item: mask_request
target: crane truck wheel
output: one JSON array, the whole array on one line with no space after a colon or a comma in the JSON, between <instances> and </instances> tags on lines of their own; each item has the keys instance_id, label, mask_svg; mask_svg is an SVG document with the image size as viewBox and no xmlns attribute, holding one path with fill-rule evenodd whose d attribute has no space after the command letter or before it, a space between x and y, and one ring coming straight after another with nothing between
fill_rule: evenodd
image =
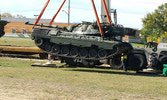
<instances>
[{"instance_id":1,"label":"crane truck wheel","mask_svg":"<svg viewBox=\"0 0 167 100\"><path fill-rule=\"evenodd\" d=\"M131 54L130 56L129 54L128 61L129 69L130 69L134 70L138 72L138 71L144 69L142 68L146 67L146 61L145 57L141 54Z\"/></svg>"},{"instance_id":2,"label":"crane truck wheel","mask_svg":"<svg viewBox=\"0 0 167 100\"><path fill-rule=\"evenodd\" d=\"M163 55L165 56L161 56L159 59L159 63L160 63L158 67L160 68L158 69L163 69L163 64L167 64L167 55Z\"/></svg>"},{"instance_id":3,"label":"crane truck wheel","mask_svg":"<svg viewBox=\"0 0 167 100\"><path fill-rule=\"evenodd\" d=\"M119 57L113 57L113 58L109 60L110 68L113 69L121 69L123 65L123 62L121 60L121 56L117 56Z\"/></svg>"}]
</instances>

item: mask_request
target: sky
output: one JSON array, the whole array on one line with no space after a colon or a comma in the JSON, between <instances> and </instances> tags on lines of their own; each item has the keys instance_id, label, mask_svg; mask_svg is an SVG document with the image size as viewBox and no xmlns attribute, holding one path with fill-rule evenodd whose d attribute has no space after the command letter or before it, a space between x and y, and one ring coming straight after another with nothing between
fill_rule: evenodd
<instances>
[{"instance_id":1,"label":"sky","mask_svg":"<svg viewBox=\"0 0 167 100\"><path fill-rule=\"evenodd\" d=\"M116 9L117 9L117 16L118 24L120 24L124 26L125 27L129 27L139 29L143 28L142 27L142 18L144 18L145 17L147 13L151 13L161 5L167 2L167 0L111 0L111 8ZM41 10L45 4L47 0L0 0L0 13L10 13L13 15L15 15L20 14L27 17L28 18L35 18L34 14L35 15L39 15ZM91 0L70 0L71 4L71 11L70 18L70 22L74 23L78 23L84 21L89 21L91 22L96 21L91 3ZM59 7L63 1L64 0L50 0L50 2L42 18L51 19L56 12ZM68 5L68 0L67 0L65 4L60 12L57 17L56 16L55 22L67 22L68 18L67 14L64 12L62 10L67 11ZM94 0L96 7L99 12L100 9L100 1L102 0Z\"/></svg>"}]
</instances>

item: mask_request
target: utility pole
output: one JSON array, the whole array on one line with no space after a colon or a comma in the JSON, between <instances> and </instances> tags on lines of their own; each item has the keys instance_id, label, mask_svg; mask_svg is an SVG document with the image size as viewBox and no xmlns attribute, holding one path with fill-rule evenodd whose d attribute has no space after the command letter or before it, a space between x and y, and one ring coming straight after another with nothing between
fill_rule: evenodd
<instances>
[{"instance_id":1,"label":"utility pole","mask_svg":"<svg viewBox=\"0 0 167 100\"><path fill-rule=\"evenodd\" d=\"M1 9L0 11L0 21L1 19Z\"/></svg>"},{"instance_id":2,"label":"utility pole","mask_svg":"<svg viewBox=\"0 0 167 100\"><path fill-rule=\"evenodd\" d=\"M70 0L68 2L68 11L62 10L64 12L68 15L68 27L70 24Z\"/></svg>"},{"instance_id":3,"label":"utility pole","mask_svg":"<svg viewBox=\"0 0 167 100\"><path fill-rule=\"evenodd\" d=\"M68 27L70 24L70 0L69 0L68 5Z\"/></svg>"},{"instance_id":4,"label":"utility pole","mask_svg":"<svg viewBox=\"0 0 167 100\"><path fill-rule=\"evenodd\" d=\"M35 17L35 21L37 19L38 15L34 15Z\"/></svg>"}]
</instances>

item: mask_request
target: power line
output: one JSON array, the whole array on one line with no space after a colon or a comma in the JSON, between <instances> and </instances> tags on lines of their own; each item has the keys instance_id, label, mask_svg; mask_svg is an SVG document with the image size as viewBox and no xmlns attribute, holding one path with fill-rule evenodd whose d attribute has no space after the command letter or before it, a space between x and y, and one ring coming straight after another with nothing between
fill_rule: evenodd
<instances>
[{"instance_id":1,"label":"power line","mask_svg":"<svg viewBox=\"0 0 167 100\"><path fill-rule=\"evenodd\" d=\"M23 12L30 12L41 11L41 9L37 9L35 10L17 10L7 11L9 10L5 11L3 12L18 12L16 13ZM47 11L55 10L56 11L58 9L52 9L54 8L50 9L47 9Z\"/></svg>"}]
</instances>

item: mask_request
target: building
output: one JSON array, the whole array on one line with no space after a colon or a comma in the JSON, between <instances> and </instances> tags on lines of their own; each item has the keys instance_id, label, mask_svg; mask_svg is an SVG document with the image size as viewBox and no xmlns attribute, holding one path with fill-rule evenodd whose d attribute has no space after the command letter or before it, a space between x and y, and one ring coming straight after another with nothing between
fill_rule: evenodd
<instances>
[{"instance_id":1,"label":"building","mask_svg":"<svg viewBox=\"0 0 167 100\"><path fill-rule=\"evenodd\" d=\"M5 33L20 33L24 34L26 33L31 34L33 30L32 27L34 26L30 25L26 25L25 22L27 22L27 21L31 23L31 24L35 23L36 19L30 18L2 18L2 20L5 20L9 22L5 27ZM141 31L137 31L138 33L135 37L133 36L127 36L123 37L123 41L130 42L139 42L139 32ZM49 23L51 19L40 19L39 24L41 23L45 25L49 25ZM64 26L68 26L68 24L66 23L53 23L53 25Z\"/></svg>"},{"instance_id":2,"label":"building","mask_svg":"<svg viewBox=\"0 0 167 100\"><path fill-rule=\"evenodd\" d=\"M130 36L126 35L124 36L122 41L128 42L139 43L140 41L139 42L140 35L139 37L140 31L141 30L137 30L135 36Z\"/></svg>"},{"instance_id":3,"label":"building","mask_svg":"<svg viewBox=\"0 0 167 100\"><path fill-rule=\"evenodd\" d=\"M5 20L9 22L5 27L5 33L24 33L22 34L27 33L32 33L33 30L32 29L33 26L31 25L26 25L25 22L29 21L31 23L35 23L36 19L30 18L9 18L5 17L7 18L2 18L0 19ZM48 25L51 19L40 19L39 23L41 23L45 25ZM67 26L67 23L53 23L53 25L66 26Z\"/></svg>"}]
</instances>

